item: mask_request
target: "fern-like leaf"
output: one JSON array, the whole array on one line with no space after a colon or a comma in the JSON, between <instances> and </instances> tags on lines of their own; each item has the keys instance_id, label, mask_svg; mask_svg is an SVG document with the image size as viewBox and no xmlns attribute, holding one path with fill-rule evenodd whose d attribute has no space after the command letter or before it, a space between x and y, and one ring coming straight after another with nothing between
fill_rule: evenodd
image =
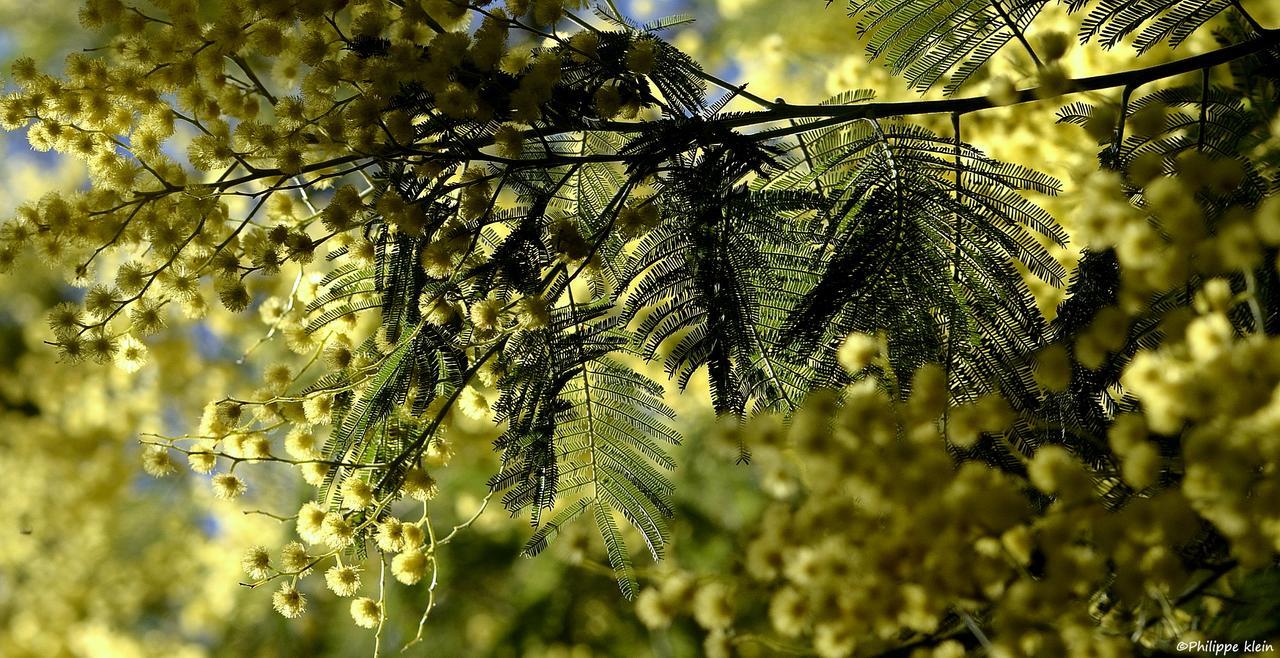
<instances>
[{"instance_id":1,"label":"fern-like leaf","mask_svg":"<svg viewBox=\"0 0 1280 658\"><path fill-rule=\"evenodd\" d=\"M489 482L494 491L505 491L502 501L512 513L528 509L535 531L526 545L525 554L540 552L570 522L590 506L625 596L634 596L634 576L622 537L611 517L619 512L640 534L654 559L661 559L668 536L666 520L671 514L671 484L664 472L675 467L664 447L680 442L672 424L675 413L662 401L662 387L609 355L625 349L627 340L606 304L571 304L555 311L549 328L519 335L510 353L520 355L509 364L509 375L501 381L502 396L497 405L499 417L509 425L496 444L504 455L504 469ZM558 509L549 520L543 520L545 510Z\"/></svg>"},{"instance_id":2,"label":"fern-like leaf","mask_svg":"<svg viewBox=\"0 0 1280 658\"><path fill-rule=\"evenodd\" d=\"M1113 48L1135 32L1133 46L1140 52L1145 52L1162 43L1177 47L1203 25L1233 6L1232 0L1099 0L1082 21L1079 37L1083 44L1095 39L1103 48ZM1070 7L1075 12L1090 4L1085 0L1073 0Z\"/></svg>"},{"instance_id":3,"label":"fern-like leaf","mask_svg":"<svg viewBox=\"0 0 1280 658\"><path fill-rule=\"evenodd\" d=\"M857 30L867 41L868 56L882 60L895 75L904 75L913 88L923 92L934 86L944 76L949 77L945 92L952 95L1012 39L1023 39L1026 30L1049 0L849 0L848 14L858 20Z\"/></svg>"},{"instance_id":4,"label":"fern-like leaf","mask_svg":"<svg viewBox=\"0 0 1280 658\"><path fill-rule=\"evenodd\" d=\"M1065 244L1066 235L1048 214L1022 195L1026 191L1052 195L1058 188L1056 180L1025 168L992 160L973 147L906 124L868 122L808 134L812 166L803 180L822 183L827 192L824 210L825 236L811 249L824 254L816 283L809 288L787 322L789 334L801 350L817 354L819 378L835 383L847 376L834 367L833 349L850 331L884 331L889 337L889 360L897 372L910 372L923 363L952 359L957 397L963 398L1031 380L1018 357L1034 350L1043 332L1043 321L1022 278L1010 263L1020 263L1036 276L1057 286L1066 278L1063 269L1042 246L1042 241Z\"/></svg>"}]
</instances>

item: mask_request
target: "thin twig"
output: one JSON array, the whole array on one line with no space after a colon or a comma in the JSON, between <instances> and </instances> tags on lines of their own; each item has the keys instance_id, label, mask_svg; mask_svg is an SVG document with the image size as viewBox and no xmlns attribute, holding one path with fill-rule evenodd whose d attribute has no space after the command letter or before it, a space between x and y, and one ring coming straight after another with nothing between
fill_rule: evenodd
<instances>
[{"instance_id":1,"label":"thin twig","mask_svg":"<svg viewBox=\"0 0 1280 658\"><path fill-rule=\"evenodd\" d=\"M374 652L374 658L379 658L381 645L381 636L385 620L387 616L386 601L386 556L379 552L379 559L380 570L379 581L379 618L375 633Z\"/></svg>"},{"instance_id":2,"label":"thin twig","mask_svg":"<svg viewBox=\"0 0 1280 658\"><path fill-rule=\"evenodd\" d=\"M1256 31L1260 33L1266 33L1268 30L1261 25L1243 6L1240 0L1232 0L1232 6L1251 27Z\"/></svg>"},{"instance_id":3,"label":"thin twig","mask_svg":"<svg viewBox=\"0 0 1280 658\"><path fill-rule=\"evenodd\" d=\"M1026 38L1022 30L1012 18L1010 14L1006 11L999 0L991 0L991 3L1007 26L1029 55L1038 71L1045 68L1041 60L1032 46Z\"/></svg>"}]
</instances>

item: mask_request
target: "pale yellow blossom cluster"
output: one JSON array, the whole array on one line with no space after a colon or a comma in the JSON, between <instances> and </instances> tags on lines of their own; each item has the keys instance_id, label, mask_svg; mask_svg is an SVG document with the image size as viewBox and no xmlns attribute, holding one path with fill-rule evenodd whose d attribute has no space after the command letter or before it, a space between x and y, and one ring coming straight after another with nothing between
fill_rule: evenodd
<instances>
[{"instance_id":1,"label":"pale yellow blossom cluster","mask_svg":"<svg viewBox=\"0 0 1280 658\"><path fill-rule=\"evenodd\" d=\"M443 414L453 400L438 391L414 389L390 414L392 438L405 441L430 425L432 436L390 489L359 462L376 460L350 448L332 449L333 436L349 429L348 410L376 393L364 391L402 343L393 329L372 327L364 310L376 308L383 292L374 283L386 240L420 239L411 263L448 286L422 295L420 310L428 328L468 319L482 341L547 327L556 300L501 290L471 301L454 280L492 255L497 198L512 196L486 165L527 156L525 142L567 70L589 64L610 73L591 88L584 108L598 120L631 120L659 99L643 91L667 55L658 40L635 31L602 32L575 17L578 34L547 34L585 4L574 0L508 1L504 6L448 0L219 3L173 0L136 5L118 0L88 0L79 11L80 22L101 40L99 47L71 54L58 74L45 73L32 57L17 58L8 69L12 90L0 99L0 128L23 132L32 148L84 161L91 184L72 191L52 191L21 205L0 228L0 267L10 269L32 251L84 291L79 301L59 304L46 316L54 344L70 363L113 361L130 374L163 357L149 348L180 315L229 334L244 329L215 306L236 314L253 308L263 327L256 342L235 335L225 347L268 357L252 394L211 402L190 434L145 440L141 468L156 478L171 478L186 467L215 500L260 500L249 466L284 463L294 467L317 494L293 519L302 540L265 554L256 547L245 558L246 573L255 584L281 580L271 604L285 617L298 617L308 605L300 580L313 571L338 595L370 594L350 610L357 625L374 628L383 602L346 551L375 538L396 580L412 586L436 566L425 507L440 491L434 472L454 455L445 427L493 419L497 373L486 366L456 396L459 413ZM441 223L414 194L374 180L396 170L445 188L457 214ZM593 248L564 211L548 230L564 263L582 264ZM658 206L633 198L619 211L618 232L640 238L659 224ZM486 126L493 121L491 143L446 139L458 125ZM414 513L392 505L403 497L421 504ZM280 337L299 360L268 344Z\"/></svg>"},{"instance_id":2,"label":"pale yellow blossom cluster","mask_svg":"<svg viewBox=\"0 0 1280 658\"><path fill-rule=\"evenodd\" d=\"M790 423L765 414L741 428L728 425L717 431L732 444L739 433L752 439L761 488L775 499L741 541L734 566L699 577L681 569L660 572L636 600L640 622L659 630L688 614L706 633L706 655L756 655L762 646L829 657L872 655L904 646L917 648L913 656L951 657L983 645L995 656L1130 656L1138 647L1161 648L1204 637L1198 630L1220 606L1203 607L1183 594L1195 586L1229 588L1244 571L1234 560L1197 564L1190 556L1208 536L1207 523L1224 533L1240 566L1263 566L1279 551L1269 477L1245 475L1273 470L1262 436L1269 430L1244 420L1223 434L1190 435L1184 449L1187 477L1182 485L1133 498L1118 509L1102 495L1106 479L1060 446L1041 446L1018 475L975 460L958 464L945 446L938 373L931 366L916 374L916 389L904 402L894 403L871 381L813 395ZM1141 460L1143 474L1171 469L1166 450L1146 450L1158 443L1137 414L1116 421L1109 441L1125 464ZM1138 487L1138 469L1125 468L1126 478Z\"/></svg>"},{"instance_id":3,"label":"pale yellow blossom cluster","mask_svg":"<svg viewBox=\"0 0 1280 658\"><path fill-rule=\"evenodd\" d=\"M85 161L93 184L76 192L53 192L22 206L0 229L0 266L10 267L21 252L34 251L88 290L82 304L61 306L48 318L66 359L117 360L126 370L140 367L147 355L136 339L162 329L176 309L191 318L204 317L212 299L235 312L261 301L260 290L287 266L305 270L319 254L341 254L340 262L371 266L375 246L357 232L374 214L395 230L415 237L430 229L435 238L421 250L421 264L432 277L447 278L466 260L475 265L477 229L457 221L427 227L422 207L391 189L370 198L369 175L395 165L454 188L463 220L485 214L497 189L481 167L457 167L474 154L460 155L419 128L425 121L504 121L492 140L504 156L519 159L528 125L539 119L570 57L598 62L603 57L595 28L536 50L513 45L512 31L542 34L536 26L555 24L582 3L546 0L483 8L449 0L402 1L219 3L203 9L195 0L164 0L145 10L117 0L88 0L80 12L80 21L106 41L102 47L68 56L60 76L47 74L30 58L18 58L9 71L18 91L0 97L0 127L25 131L31 145ZM623 43L617 80L601 82L594 96L601 117L634 116L650 101L637 94L634 79L654 70L656 40L613 35ZM298 352L313 345L296 295L259 306ZM619 229L636 236L653 227L656 218L648 207L630 208ZM402 95L415 88L429 94L435 118L410 113ZM539 323L537 307L523 313Z\"/></svg>"}]
</instances>

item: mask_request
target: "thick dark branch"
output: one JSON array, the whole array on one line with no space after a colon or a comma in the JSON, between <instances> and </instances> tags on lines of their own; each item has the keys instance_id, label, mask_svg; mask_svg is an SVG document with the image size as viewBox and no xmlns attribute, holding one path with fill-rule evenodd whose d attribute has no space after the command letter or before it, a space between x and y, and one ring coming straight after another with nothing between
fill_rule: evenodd
<instances>
[{"instance_id":1,"label":"thick dark branch","mask_svg":"<svg viewBox=\"0 0 1280 658\"><path fill-rule=\"evenodd\" d=\"M1078 93L1120 88L1133 89L1146 84L1227 63L1280 46L1280 29L1264 30L1260 37L1238 44L1178 60L1144 68L1069 80L1051 89L1036 87L1018 91L1010 104L996 103L986 96L949 99L862 103L850 105L799 105L776 103L769 109L723 118L710 119L707 123L730 129L764 126L796 119L817 119L813 122L775 127L751 135L756 140L774 139L859 119L877 119L936 114L966 114L1004 106L1048 100ZM523 136L527 138L587 131L597 131L630 134L642 133L651 128L651 121L601 121L577 126L549 125L524 131ZM490 137L465 143L469 148L479 148L492 144L494 140Z\"/></svg>"},{"instance_id":2,"label":"thick dark branch","mask_svg":"<svg viewBox=\"0 0 1280 658\"><path fill-rule=\"evenodd\" d=\"M725 118L711 119L707 123L730 129L765 125L797 119L818 119L814 122L783 126L752 134L758 140L777 138L858 119L876 119L944 113L961 115L1003 106L986 96L965 98L869 103L850 105L794 105L779 103L769 109ZM1058 88L1050 90L1040 87L1020 90L1011 105L1047 100L1077 93L1119 88L1134 89L1142 85L1188 73L1208 69L1280 46L1280 29L1264 30L1260 37L1235 45L1174 61L1139 69L1069 80ZM589 126L547 126L525 131L526 137L596 130L627 134L640 133L650 129L653 124L647 121L627 122L608 121ZM286 173L273 169L263 169L216 185L216 189L228 189L250 181ZM306 166L300 174L365 158L376 158L379 154L345 156ZM493 137L463 142L467 148L480 148L493 143ZM532 159L521 164L536 165L540 160ZM395 154L394 148L383 156Z\"/></svg>"},{"instance_id":3,"label":"thick dark branch","mask_svg":"<svg viewBox=\"0 0 1280 658\"><path fill-rule=\"evenodd\" d=\"M1071 94L1125 87L1134 87L1227 63L1280 46L1280 30L1267 30L1262 36L1242 43L1174 61L1139 69L1069 80L1060 89L1048 90L1040 87L1020 90L1011 104L1019 104L1051 99ZM818 105L783 105L771 110L751 113L721 121L722 126L735 128L791 119L814 118L870 119L945 113L969 113L1002 106L984 96L953 99L871 103L842 106Z\"/></svg>"},{"instance_id":4,"label":"thick dark branch","mask_svg":"<svg viewBox=\"0 0 1280 658\"><path fill-rule=\"evenodd\" d=\"M1260 33L1266 33L1268 30L1261 25L1243 6L1240 0L1233 0L1232 5L1237 12L1254 30Z\"/></svg>"}]
</instances>

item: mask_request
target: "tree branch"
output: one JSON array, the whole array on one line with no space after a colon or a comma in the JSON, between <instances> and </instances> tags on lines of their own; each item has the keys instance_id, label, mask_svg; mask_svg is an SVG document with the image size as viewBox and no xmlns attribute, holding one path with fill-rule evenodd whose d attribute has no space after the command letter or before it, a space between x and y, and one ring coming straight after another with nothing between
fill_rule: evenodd
<instances>
[{"instance_id":1,"label":"tree branch","mask_svg":"<svg viewBox=\"0 0 1280 658\"><path fill-rule=\"evenodd\" d=\"M1023 32L1005 9L999 0L991 0L992 5L1028 54L1037 70L1042 69L1044 65L1035 50L1026 38Z\"/></svg>"},{"instance_id":2,"label":"tree branch","mask_svg":"<svg viewBox=\"0 0 1280 658\"><path fill-rule=\"evenodd\" d=\"M237 54L228 57L241 68L245 73L259 92L273 105L277 104L278 98L269 91L247 62L244 57Z\"/></svg>"},{"instance_id":3,"label":"tree branch","mask_svg":"<svg viewBox=\"0 0 1280 658\"><path fill-rule=\"evenodd\" d=\"M775 103L768 109L708 120L706 123L730 129L760 126L797 119L816 119L816 121L766 129L751 136L758 140L774 139L859 119L877 119L935 114L966 114L1001 107L1055 99L1074 94L1120 88L1134 89L1143 85L1230 62L1280 46L1280 29L1271 29L1252 40L1174 61L1143 68L1068 80L1052 89L1035 87L1018 91L1010 104L997 103L985 96L947 99L859 103L850 105L818 105ZM586 131L598 131L628 134L642 133L652 126L651 121L602 121L586 125L565 126L561 125L545 126L524 131L523 137L540 137ZM493 138L483 138L466 144L479 149L493 143Z\"/></svg>"},{"instance_id":4,"label":"tree branch","mask_svg":"<svg viewBox=\"0 0 1280 658\"><path fill-rule=\"evenodd\" d=\"M1280 46L1280 30L1267 30L1258 38L1198 55L1144 68L1068 80L1061 90L1048 91L1040 86L1018 91L1012 105L1041 101L1078 93L1125 87L1134 87L1223 64ZM751 113L719 122L724 127L734 128L790 119L813 118L872 119L928 114L953 113L964 114L1003 106L984 96L953 99L868 103L842 106L818 105L783 105L771 110Z\"/></svg>"},{"instance_id":5,"label":"tree branch","mask_svg":"<svg viewBox=\"0 0 1280 658\"><path fill-rule=\"evenodd\" d=\"M1268 32L1243 6L1240 0L1232 0L1232 6L1243 19L1256 31L1264 34Z\"/></svg>"}]
</instances>

